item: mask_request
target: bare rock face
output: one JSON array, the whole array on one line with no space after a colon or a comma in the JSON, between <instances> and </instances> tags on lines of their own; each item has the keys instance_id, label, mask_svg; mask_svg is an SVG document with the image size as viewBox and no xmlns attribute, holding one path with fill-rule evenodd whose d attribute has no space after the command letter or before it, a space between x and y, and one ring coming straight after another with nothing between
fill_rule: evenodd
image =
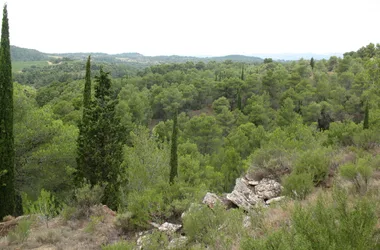
<instances>
[{"instance_id":1,"label":"bare rock face","mask_svg":"<svg viewBox=\"0 0 380 250\"><path fill-rule=\"evenodd\" d=\"M270 179L265 178L258 182L260 183L253 188L255 188L255 192L259 198L266 200L267 200L280 196L282 189L282 188L281 184L275 181Z\"/></svg>"},{"instance_id":2,"label":"bare rock face","mask_svg":"<svg viewBox=\"0 0 380 250\"><path fill-rule=\"evenodd\" d=\"M178 230L183 226L179 224L174 224L166 222L162 224L158 229L160 231L165 232L169 234L175 233Z\"/></svg>"},{"instance_id":3,"label":"bare rock face","mask_svg":"<svg viewBox=\"0 0 380 250\"><path fill-rule=\"evenodd\" d=\"M219 202L220 204L224 203L222 201L216 194L208 192L209 193L206 193L205 197L204 197L202 202L211 208L215 206L215 204Z\"/></svg>"},{"instance_id":4,"label":"bare rock face","mask_svg":"<svg viewBox=\"0 0 380 250\"><path fill-rule=\"evenodd\" d=\"M249 210L253 208L256 204L264 202L255 194L255 189L248 184L248 181L242 178L238 178L237 180L236 178L236 183L233 191L229 194L227 194L227 199L229 200L238 206L246 210Z\"/></svg>"}]
</instances>

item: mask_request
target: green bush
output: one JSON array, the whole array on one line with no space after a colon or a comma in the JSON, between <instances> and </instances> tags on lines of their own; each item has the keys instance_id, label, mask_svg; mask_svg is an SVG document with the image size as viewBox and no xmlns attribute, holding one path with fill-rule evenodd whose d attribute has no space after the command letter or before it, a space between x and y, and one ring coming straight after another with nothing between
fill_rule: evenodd
<instances>
[{"instance_id":1,"label":"green bush","mask_svg":"<svg viewBox=\"0 0 380 250\"><path fill-rule=\"evenodd\" d=\"M244 215L243 211L237 209L227 210L222 205L217 205L212 209L206 206L201 205L199 206L192 206L183 218L183 227L187 237L189 237L189 242L195 243L199 243L212 249L232 249L232 247L247 230L243 227L243 219Z\"/></svg>"},{"instance_id":2,"label":"green bush","mask_svg":"<svg viewBox=\"0 0 380 250\"><path fill-rule=\"evenodd\" d=\"M101 204L102 199L104 194L104 187L100 186L101 185L96 185L92 187L91 186L90 184L84 184L83 186L75 191L76 203L77 208L78 206L78 217L83 217L83 216L87 218L90 216L90 208L95 205Z\"/></svg>"},{"instance_id":3,"label":"green bush","mask_svg":"<svg viewBox=\"0 0 380 250\"><path fill-rule=\"evenodd\" d=\"M306 151L299 156L295 163L293 170L294 173L297 174L307 173L312 175L314 184L318 185L324 182L328 174L331 160L330 149L322 148L315 149Z\"/></svg>"},{"instance_id":4,"label":"green bush","mask_svg":"<svg viewBox=\"0 0 380 250\"><path fill-rule=\"evenodd\" d=\"M102 250L133 250L135 249L135 245L127 241L120 241L116 243L110 245L102 246Z\"/></svg>"},{"instance_id":5,"label":"green bush","mask_svg":"<svg viewBox=\"0 0 380 250\"><path fill-rule=\"evenodd\" d=\"M8 233L8 237L7 237L9 244L17 243L21 243L27 240L29 236L30 232L30 228L33 222L29 219L23 219L19 221L17 226L11 231Z\"/></svg>"},{"instance_id":6,"label":"green bush","mask_svg":"<svg viewBox=\"0 0 380 250\"><path fill-rule=\"evenodd\" d=\"M284 186L283 193L285 195L291 197L295 199L305 199L307 195L311 193L314 187L313 181L313 177L311 174L307 173L299 173L301 174L292 173L283 179L282 185Z\"/></svg>"},{"instance_id":7,"label":"green bush","mask_svg":"<svg viewBox=\"0 0 380 250\"><path fill-rule=\"evenodd\" d=\"M368 129L364 129L366 130L363 130L353 136L353 140L355 145L362 148L366 150L371 149L378 145L378 143L380 139L380 135L377 130Z\"/></svg>"},{"instance_id":8,"label":"green bush","mask_svg":"<svg viewBox=\"0 0 380 250\"><path fill-rule=\"evenodd\" d=\"M124 213L118 214L116 217L115 226L116 228L124 233L125 233L132 229L131 219L133 214L130 212L126 212Z\"/></svg>"},{"instance_id":9,"label":"green bush","mask_svg":"<svg viewBox=\"0 0 380 250\"><path fill-rule=\"evenodd\" d=\"M77 208L75 207L67 206L66 204L60 214L62 218L63 222L66 222L70 220L75 218L75 216L78 212Z\"/></svg>"},{"instance_id":10,"label":"green bush","mask_svg":"<svg viewBox=\"0 0 380 250\"><path fill-rule=\"evenodd\" d=\"M369 181L372 176L373 172L369 159L361 158L355 163L350 163L340 166L339 171L340 175L344 178L352 182L354 185L356 192L364 194L367 190Z\"/></svg>"},{"instance_id":11,"label":"green bush","mask_svg":"<svg viewBox=\"0 0 380 250\"><path fill-rule=\"evenodd\" d=\"M356 124L352 121L344 121L343 123L341 122L333 122L331 123L328 131L326 132L328 136L327 143L330 145L335 145L346 146L353 145L354 143L354 136L360 132L361 130L362 132L362 126Z\"/></svg>"},{"instance_id":12,"label":"green bush","mask_svg":"<svg viewBox=\"0 0 380 250\"><path fill-rule=\"evenodd\" d=\"M260 249L264 250L269 249L327 249L331 250L350 249L354 250L378 249L374 234L377 221L377 217L375 211L375 205L369 200L362 198L349 202L345 191L339 190L334 190L333 199L324 196L320 196L315 204L304 206L298 204L292 214L291 220L289 224L270 234L257 239L251 238L246 238L242 240L241 249Z\"/></svg>"},{"instance_id":13,"label":"green bush","mask_svg":"<svg viewBox=\"0 0 380 250\"><path fill-rule=\"evenodd\" d=\"M47 228L49 227L49 223L48 225L49 220L53 218L58 215L61 210L61 204L56 200L55 196L48 191L42 189L38 198L35 202L30 203L32 202L29 201L29 206L26 212L28 214L38 214L40 217L45 223Z\"/></svg>"}]
</instances>

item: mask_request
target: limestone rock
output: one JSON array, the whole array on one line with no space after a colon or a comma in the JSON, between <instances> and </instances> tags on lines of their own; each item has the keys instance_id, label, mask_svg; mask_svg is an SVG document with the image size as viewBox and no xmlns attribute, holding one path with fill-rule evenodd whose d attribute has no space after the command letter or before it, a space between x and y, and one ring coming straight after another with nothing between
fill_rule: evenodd
<instances>
[{"instance_id":1,"label":"limestone rock","mask_svg":"<svg viewBox=\"0 0 380 250\"><path fill-rule=\"evenodd\" d=\"M267 200L280 196L282 190L282 186L277 181L265 178L258 182L260 183L253 188L255 188L255 192L258 196L258 197L262 199Z\"/></svg>"},{"instance_id":2,"label":"limestone rock","mask_svg":"<svg viewBox=\"0 0 380 250\"><path fill-rule=\"evenodd\" d=\"M168 249L185 249L186 247L186 246L188 239L186 236L180 236L179 238L175 238L170 241L168 247Z\"/></svg>"},{"instance_id":3,"label":"limestone rock","mask_svg":"<svg viewBox=\"0 0 380 250\"><path fill-rule=\"evenodd\" d=\"M166 222L162 224L158 229L159 231L169 233L167 234L171 234L175 232L181 228L183 226L179 224L174 224Z\"/></svg>"},{"instance_id":4,"label":"limestone rock","mask_svg":"<svg viewBox=\"0 0 380 250\"><path fill-rule=\"evenodd\" d=\"M268 200L266 202L267 205L271 205L270 204L278 202L284 199L286 197L284 196L278 196L280 197L276 197Z\"/></svg>"},{"instance_id":5,"label":"limestone rock","mask_svg":"<svg viewBox=\"0 0 380 250\"><path fill-rule=\"evenodd\" d=\"M214 207L217 202L220 202L218 203L222 204L222 201L216 194L208 192L209 193L206 193L205 197L204 197L202 202L207 205L211 208Z\"/></svg>"},{"instance_id":6,"label":"limestone rock","mask_svg":"<svg viewBox=\"0 0 380 250\"><path fill-rule=\"evenodd\" d=\"M238 206L246 210L249 210L253 208L253 206L257 204L262 202L262 201L256 194L255 195L254 188L250 186L246 180L242 178L238 178L235 185L234 190L229 194L227 194L227 199L229 200Z\"/></svg>"}]
</instances>

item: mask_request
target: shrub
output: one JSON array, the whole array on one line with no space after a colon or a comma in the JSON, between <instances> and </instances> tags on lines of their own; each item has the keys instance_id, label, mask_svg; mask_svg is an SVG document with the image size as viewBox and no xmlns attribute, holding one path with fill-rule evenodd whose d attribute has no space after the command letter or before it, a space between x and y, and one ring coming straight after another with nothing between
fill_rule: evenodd
<instances>
[{"instance_id":1,"label":"shrub","mask_svg":"<svg viewBox=\"0 0 380 250\"><path fill-rule=\"evenodd\" d=\"M361 193L366 193L369 181L372 176L373 172L372 168L370 165L370 161L367 159L360 158L356 163L351 163L340 166L339 171L340 175L344 178L352 182L354 185L356 192Z\"/></svg>"},{"instance_id":2,"label":"shrub","mask_svg":"<svg viewBox=\"0 0 380 250\"><path fill-rule=\"evenodd\" d=\"M333 201L330 197L320 196L315 204L304 207L298 204L292 214L290 225L285 225L277 231L258 239L246 238L242 241L241 249L297 249L356 249L360 250L371 249L376 249L376 240L374 235L377 219L375 211L375 205L370 201L364 198L354 200L352 205L348 201L347 194L341 190L334 190Z\"/></svg>"},{"instance_id":3,"label":"shrub","mask_svg":"<svg viewBox=\"0 0 380 250\"><path fill-rule=\"evenodd\" d=\"M364 130L363 130L353 136L353 140L355 145L362 148L366 150L371 149L378 145L378 143L380 139L380 134L377 132L379 131L366 129Z\"/></svg>"},{"instance_id":4,"label":"shrub","mask_svg":"<svg viewBox=\"0 0 380 250\"><path fill-rule=\"evenodd\" d=\"M42 234L41 234L36 237L36 241L41 243L44 244L55 244L55 243L60 241L61 239L59 234L58 234L54 231L49 231L49 232Z\"/></svg>"},{"instance_id":5,"label":"shrub","mask_svg":"<svg viewBox=\"0 0 380 250\"><path fill-rule=\"evenodd\" d=\"M282 183L284 188L283 191L284 195L291 197L295 199L305 199L308 194L311 193L314 187L313 181L313 177L311 174L307 173L303 173L297 174L298 173L293 173L284 178Z\"/></svg>"},{"instance_id":6,"label":"shrub","mask_svg":"<svg viewBox=\"0 0 380 250\"><path fill-rule=\"evenodd\" d=\"M11 244L14 243L21 243L25 241L26 241L29 236L30 232L30 228L32 224L32 220L28 219L23 219L19 221L17 226L10 232L9 233L7 238L9 243Z\"/></svg>"},{"instance_id":7,"label":"shrub","mask_svg":"<svg viewBox=\"0 0 380 250\"><path fill-rule=\"evenodd\" d=\"M80 188L75 191L76 203L76 204L78 208L78 216L80 217L85 216L87 219L90 215L90 208L95 205L101 204L102 199L104 194L104 187L100 186L101 185L96 185L92 187L91 186L90 184L85 184Z\"/></svg>"},{"instance_id":8,"label":"shrub","mask_svg":"<svg viewBox=\"0 0 380 250\"><path fill-rule=\"evenodd\" d=\"M328 174L331 160L330 149L320 148L317 149L309 150L301 154L296 161L293 171L295 174L308 173L312 175L314 184L318 185L325 181Z\"/></svg>"},{"instance_id":9,"label":"shrub","mask_svg":"<svg viewBox=\"0 0 380 250\"><path fill-rule=\"evenodd\" d=\"M131 221L132 215L132 213L130 212L124 212L126 213L118 214L116 217L115 225L117 229L123 232L124 233L128 232L132 227Z\"/></svg>"},{"instance_id":10,"label":"shrub","mask_svg":"<svg viewBox=\"0 0 380 250\"><path fill-rule=\"evenodd\" d=\"M75 216L77 213L77 208L69 206L64 206L63 210L61 212L61 214L60 214L63 220L63 222L66 222L70 220L75 218Z\"/></svg>"},{"instance_id":11,"label":"shrub","mask_svg":"<svg viewBox=\"0 0 380 250\"><path fill-rule=\"evenodd\" d=\"M56 200L55 196L48 191L42 189L39 196L37 200L29 205L30 206L26 212L29 214L38 214L40 217L45 223L47 228L49 227L48 223L50 219L51 219L60 213L61 207L60 203Z\"/></svg>"},{"instance_id":12,"label":"shrub","mask_svg":"<svg viewBox=\"0 0 380 250\"><path fill-rule=\"evenodd\" d=\"M89 223L87 225L84 230L85 232L89 233L93 233L95 230L97 225L104 220L104 216L91 216L90 219Z\"/></svg>"},{"instance_id":13,"label":"shrub","mask_svg":"<svg viewBox=\"0 0 380 250\"><path fill-rule=\"evenodd\" d=\"M196 242L201 243L211 249L232 249L234 245L245 232L243 225L243 221L244 213L240 210L237 209L227 210L221 205L217 205L212 209L206 206L202 206L194 207L187 212L183 219L183 227L187 237L189 237L189 242Z\"/></svg>"}]
</instances>

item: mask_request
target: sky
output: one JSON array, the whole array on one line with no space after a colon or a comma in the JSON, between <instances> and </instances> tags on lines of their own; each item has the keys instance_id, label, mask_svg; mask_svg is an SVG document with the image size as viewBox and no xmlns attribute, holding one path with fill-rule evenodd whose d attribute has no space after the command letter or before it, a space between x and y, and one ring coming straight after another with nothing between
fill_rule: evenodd
<instances>
[{"instance_id":1,"label":"sky","mask_svg":"<svg viewBox=\"0 0 380 250\"><path fill-rule=\"evenodd\" d=\"M355 50L370 43L380 43L380 31L379 24L380 0L228 0L105 0L7 0L11 44L21 47L35 49L48 53L93 52L103 52L112 54L127 52L137 52L148 56L161 55L218 56L233 54L251 55L289 53L313 53L317 54L340 53ZM4 5L5 1L0 0L0 5Z\"/></svg>"}]
</instances>

